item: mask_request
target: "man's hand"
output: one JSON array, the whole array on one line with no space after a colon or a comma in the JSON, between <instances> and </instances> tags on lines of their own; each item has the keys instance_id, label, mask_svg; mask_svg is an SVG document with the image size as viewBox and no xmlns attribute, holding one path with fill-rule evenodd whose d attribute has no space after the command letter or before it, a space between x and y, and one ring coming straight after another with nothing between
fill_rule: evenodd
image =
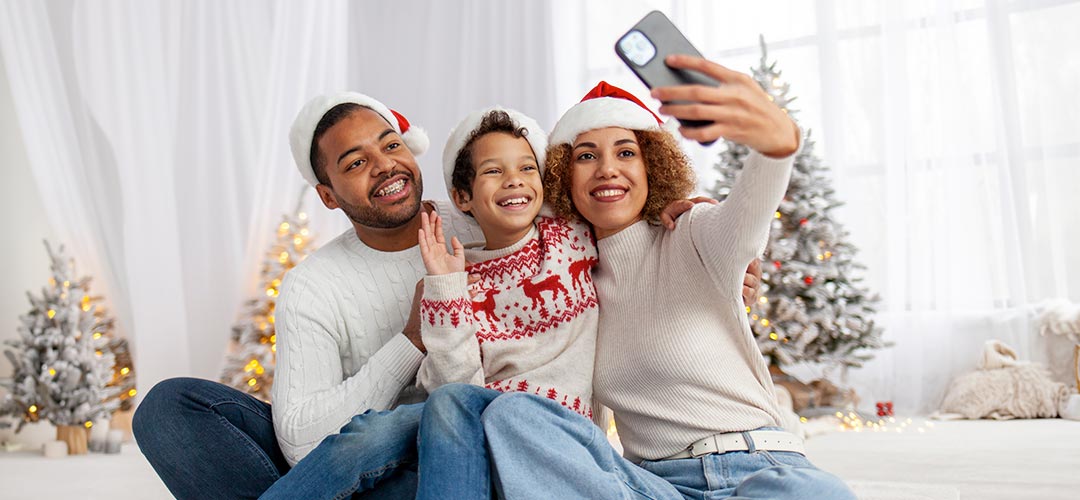
<instances>
[{"instance_id":1,"label":"man's hand","mask_svg":"<svg viewBox=\"0 0 1080 500\"><path fill-rule=\"evenodd\" d=\"M762 279L761 259L755 259L750 264L746 271L744 278L742 290L742 294L744 305L748 307L754 304L761 287Z\"/></svg>"},{"instance_id":2,"label":"man's hand","mask_svg":"<svg viewBox=\"0 0 1080 500\"><path fill-rule=\"evenodd\" d=\"M661 214L661 222L668 230L674 230L676 226L675 222L678 217L692 208L696 204L700 203L719 204L717 200L708 197L700 196L689 199L681 199L670 202L663 210Z\"/></svg>"},{"instance_id":3,"label":"man's hand","mask_svg":"<svg viewBox=\"0 0 1080 500\"><path fill-rule=\"evenodd\" d=\"M426 354L426 350L421 337L420 310L424 287L424 280L420 279L416 284L411 308L409 317L402 333L412 342L417 349Z\"/></svg>"},{"instance_id":4,"label":"man's hand","mask_svg":"<svg viewBox=\"0 0 1080 500\"><path fill-rule=\"evenodd\" d=\"M799 132L792 119L770 100L768 95L751 77L702 58L684 55L671 55L664 60L670 68L698 71L723 83L718 87L703 85L684 85L654 88L650 95L663 102L690 101L690 104L665 104L659 108L660 113L682 119L713 121L711 125L696 128L680 127L680 133L688 139L700 142L708 142L723 138L737 142L753 149L768 157L781 158L789 156L797 150L799 143Z\"/></svg>"}]
</instances>

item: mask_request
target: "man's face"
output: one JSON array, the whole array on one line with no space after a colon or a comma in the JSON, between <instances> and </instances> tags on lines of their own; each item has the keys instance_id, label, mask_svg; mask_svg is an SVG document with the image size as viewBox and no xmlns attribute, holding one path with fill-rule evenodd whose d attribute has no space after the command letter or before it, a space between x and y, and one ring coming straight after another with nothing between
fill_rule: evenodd
<instances>
[{"instance_id":1,"label":"man's face","mask_svg":"<svg viewBox=\"0 0 1080 500\"><path fill-rule=\"evenodd\" d=\"M318 141L319 152L330 186L320 184L317 189L325 205L330 209L341 208L354 223L371 228L386 229L402 226L414 218L419 211L422 193L421 177L415 158L389 123L373 110L363 108L354 112L330 128Z\"/></svg>"}]
</instances>

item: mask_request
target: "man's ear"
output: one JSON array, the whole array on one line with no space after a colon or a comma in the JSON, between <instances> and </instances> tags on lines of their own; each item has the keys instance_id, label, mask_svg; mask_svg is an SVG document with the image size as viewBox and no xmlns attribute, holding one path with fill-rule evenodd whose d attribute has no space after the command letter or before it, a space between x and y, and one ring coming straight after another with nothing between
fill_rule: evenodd
<instances>
[{"instance_id":1,"label":"man's ear","mask_svg":"<svg viewBox=\"0 0 1080 500\"><path fill-rule=\"evenodd\" d=\"M331 187L325 184L317 184L316 190L323 204L329 209L333 210L339 208L339 205L336 199L336 196Z\"/></svg>"},{"instance_id":2,"label":"man's ear","mask_svg":"<svg viewBox=\"0 0 1080 500\"><path fill-rule=\"evenodd\" d=\"M472 197L460 189L454 188L452 191L453 202L458 209L465 213L469 213L471 208L471 203Z\"/></svg>"}]
</instances>

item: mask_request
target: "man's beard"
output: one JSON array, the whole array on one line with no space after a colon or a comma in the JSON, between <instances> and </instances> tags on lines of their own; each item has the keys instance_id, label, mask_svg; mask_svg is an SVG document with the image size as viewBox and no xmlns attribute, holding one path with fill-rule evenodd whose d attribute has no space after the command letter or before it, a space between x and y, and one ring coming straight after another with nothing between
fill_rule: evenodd
<instances>
[{"instance_id":1,"label":"man's beard","mask_svg":"<svg viewBox=\"0 0 1080 500\"><path fill-rule=\"evenodd\" d=\"M398 201L395 206L404 208L402 210L388 212L377 206L361 207L351 204L339 198L338 205L354 223L367 227L378 229L390 229L400 227L412 220L418 213L421 205L422 185L420 181L407 172L390 172L376 182L373 186L378 186L394 175L403 174L407 176L411 191L406 199ZM369 197L374 197L374 193L369 193Z\"/></svg>"}]
</instances>

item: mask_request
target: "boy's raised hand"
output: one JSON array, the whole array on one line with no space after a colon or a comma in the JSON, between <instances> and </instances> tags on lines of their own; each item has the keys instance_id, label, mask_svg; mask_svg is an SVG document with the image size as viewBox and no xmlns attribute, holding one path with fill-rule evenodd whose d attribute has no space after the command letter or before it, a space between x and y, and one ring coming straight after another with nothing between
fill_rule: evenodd
<instances>
[{"instance_id":1,"label":"boy's raised hand","mask_svg":"<svg viewBox=\"0 0 1080 500\"><path fill-rule=\"evenodd\" d=\"M433 213L429 216L425 210L421 212L421 222L422 226L418 233L419 246L423 261L429 275L439 275L465 271L465 260L463 246L457 238L453 237L451 241L453 253L449 252L446 247L442 225L442 220L437 213Z\"/></svg>"}]
</instances>

